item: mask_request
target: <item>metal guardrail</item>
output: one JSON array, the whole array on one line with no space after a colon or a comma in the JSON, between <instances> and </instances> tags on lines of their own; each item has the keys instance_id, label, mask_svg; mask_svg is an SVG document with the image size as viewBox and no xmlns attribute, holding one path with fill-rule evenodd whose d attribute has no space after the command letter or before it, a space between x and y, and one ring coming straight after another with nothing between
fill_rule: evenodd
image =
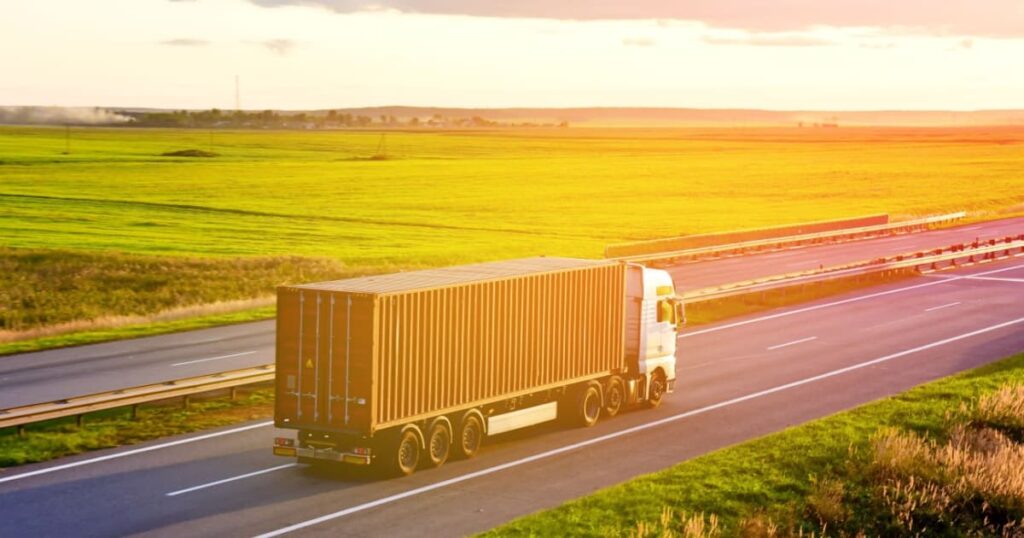
<instances>
[{"instance_id":1,"label":"metal guardrail","mask_svg":"<svg viewBox=\"0 0 1024 538\"><path fill-rule=\"evenodd\" d=\"M835 240L867 237L917 229L925 229L936 224L952 222L966 217L966 211L953 213L894 223L805 234L764 239L721 245L614 258L623 261L643 263L675 263L681 261L691 261L707 257L731 254L744 254L754 250L763 250L769 247L780 248Z\"/></svg>"},{"instance_id":2,"label":"metal guardrail","mask_svg":"<svg viewBox=\"0 0 1024 538\"><path fill-rule=\"evenodd\" d=\"M778 275L712 288L707 288L685 292L681 296L685 302L689 303L726 298L738 295L760 292L820 281L907 269L915 269L921 273L1024 255L1024 234L975 244L953 245L949 247L893 256L822 269Z\"/></svg>"},{"instance_id":3,"label":"metal guardrail","mask_svg":"<svg viewBox=\"0 0 1024 538\"><path fill-rule=\"evenodd\" d=\"M272 381L275 375L275 369L272 364L258 367L222 372L209 375L187 378L94 394L0 410L0 428L13 427L52 419L83 415L84 413L148 403L178 397L185 397L216 390L263 382Z\"/></svg>"}]
</instances>

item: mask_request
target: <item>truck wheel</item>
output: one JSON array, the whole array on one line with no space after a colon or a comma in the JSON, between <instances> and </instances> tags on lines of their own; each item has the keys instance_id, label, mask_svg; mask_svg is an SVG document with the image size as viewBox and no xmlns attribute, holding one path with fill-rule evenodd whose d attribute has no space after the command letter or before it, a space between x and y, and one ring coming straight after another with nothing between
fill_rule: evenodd
<instances>
[{"instance_id":1,"label":"truck wheel","mask_svg":"<svg viewBox=\"0 0 1024 538\"><path fill-rule=\"evenodd\" d=\"M469 414L461 421L454 448L455 448L455 453L458 457L468 459L474 457L477 453L480 447L484 433L483 430L483 424L478 416L474 414Z\"/></svg>"},{"instance_id":2,"label":"truck wheel","mask_svg":"<svg viewBox=\"0 0 1024 538\"><path fill-rule=\"evenodd\" d=\"M577 420L578 424L584 427L590 427L597 423L602 409L602 402L600 386L597 382L590 382L579 391L577 398Z\"/></svg>"},{"instance_id":3,"label":"truck wheel","mask_svg":"<svg viewBox=\"0 0 1024 538\"><path fill-rule=\"evenodd\" d=\"M438 467L444 464L449 457L451 445L451 432L445 423L439 420L434 423L430 429L427 439L427 451L428 463L434 467Z\"/></svg>"},{"instance_id":4,"label":"truck wheel","mask_svg":"<svg viewBox=\"0 0 1024 538\"><path fill-rule=\"evenodd\" d=\"M657 370L653 375L650 384L648 392L647 406L650 408L655 408L660 405L667 388L667 382L664 374L661 370Z\"/></svg>"},{"instance_id":5,"label":"truck wheel","mask_svg":"<svg viewBox=\"0 0 1024 538\"><path fill-rule=\"evenodd\" d=\"M624 405L625 397L625 393L624 384L621 378L617 376L613 376L609 381L604 396L604 412L607 417L613 417L617 415Z\"/></svg>"},{"instance_id":6,"label":"truck wheel","mask_svg":"<svg viewBox=\"0 0 1024 538\"><path fill-rule=\"evenodd\" d=\"M388 468L389 474L396 476L407 476L414 473L419 463L420 457L420 441L415 432L410 429L403 432L399 435L397 444L391 456Z\"/></svg>"}]
</instances>

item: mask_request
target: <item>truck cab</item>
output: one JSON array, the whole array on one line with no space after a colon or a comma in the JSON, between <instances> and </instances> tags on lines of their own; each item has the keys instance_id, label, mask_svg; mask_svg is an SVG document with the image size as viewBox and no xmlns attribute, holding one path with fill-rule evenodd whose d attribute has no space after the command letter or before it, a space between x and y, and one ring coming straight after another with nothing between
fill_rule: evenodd
<instances>
[{"instance_id":1,"label":"truck cab","mask_svg":"<svg viewBox=\"0 0 1024 538\"><path fill-rule=\"evenodd\" d=\"M672 278L666 271L630 264L627 271L626 302L626 361L640 376L637 383L629 389L633 400L646 400L656 406L664 394L674 391L677 335L685 323L685 314L682 301L676 296Z\"/></svg>"}]
</instances>

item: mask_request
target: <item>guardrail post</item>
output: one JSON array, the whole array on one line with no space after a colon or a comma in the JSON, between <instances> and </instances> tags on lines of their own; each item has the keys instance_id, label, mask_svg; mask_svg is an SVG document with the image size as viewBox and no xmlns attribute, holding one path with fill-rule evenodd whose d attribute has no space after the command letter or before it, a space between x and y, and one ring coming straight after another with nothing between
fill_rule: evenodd
<instances>
[{"instance_id":1,"label":"guardrail post","mask_svg":"<svg viewBox=\"0 0 1024 538\"><path fill-rule=\"evenodd\" d=\"M231 387L229 390L229 396L231 401L235 401L237 398L237 387Z\"/></svg>"},{"instance_id":2,"label":"guardrail post","mask_svg":"<svg viewBox=\"0 0 1024 538\"><path fill-rule=\"evenodd\" d=\"M18 425L16 428L18 438L22 438L22 439L26 437L26 430L25 425Z\"/></svg>"},{"instance_id":3,"label":"guardrail post","mask_svg":"<svg viewBox=\"0 0 1024 538\"><path fill-rule=\"evenodd\" d=\"M133 404L131 407L130 415L130 419L134 421L135 420L137 420L138 416L138 404Z\"/></svg>"},{"instance_id":4,"label":"guardrail post","mask_svg":"<svg viewBox=\"0 0 1024 538\"><path fill-rule=\"evenodd\" d=\"M185 410L189 409L190 405L190 395L184 395L182 398L182 409L186 409Z\"/></svg>"}]
</instances>

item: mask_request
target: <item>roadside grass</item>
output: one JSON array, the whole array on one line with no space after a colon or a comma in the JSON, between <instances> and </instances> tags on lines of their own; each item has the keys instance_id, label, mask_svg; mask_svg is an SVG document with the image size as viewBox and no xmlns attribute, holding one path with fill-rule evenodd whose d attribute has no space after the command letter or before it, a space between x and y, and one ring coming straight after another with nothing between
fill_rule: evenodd
<instances>
[{"instance_id":1,"label":"roadside grass","mask_svg":"<svg viewBox=\"0 0 1024 538\"><path fill-rule=\"evenodd\" d=\"M273 388L239 388L237 399L232 401L222 395L201 400L194 397L188 409L183 409L179 399L168 403L140 405L137 420L131 420L128 407L86 414L82 427L77 426L74 418L59 419L26 426L25 438L20 438L15 428L0 429L0 468L44 461L94 450L133 444L162 437L219 427L244 421L268 418L273 414Z\"/></svg>"},{"instance_id":2,"label":"roadside grass","mask_svg":"<svg viewBox=\"0 0 1024 538\"><path fill-rule=\"evenodd\" d=\"M951 438L956 417L1009 386L1024 383L1024 354L923 385L906 392L696 458L662 471L633 479L546 511L527 516L482 534L486 536L546 536L550 535L627 536L690 536L681 531L684 523L699 517L707 526L713 514L720 536L856 535L859 530L871 535L915 535L885 503L884 493L894 500L893 483L885 491L872 473L879 441L887 435L911 436L941 445ZM1006 415L1024 411L1024 396L1014 405L990 403L976 417L996 417L1007 425ZM952 526L938 534L953 536L980 529ZM919 523L915 530L928 534L922 514L915 513ZM975 496L976 507L994 500ZM907 500L907 475L903 475L903 500ZM922 498L920 477L913 493ZM970 525L984 523L971 513ZM1024 503L1024 495L1017 491L1016 503Z\"/></svg>"}]
</instances>

